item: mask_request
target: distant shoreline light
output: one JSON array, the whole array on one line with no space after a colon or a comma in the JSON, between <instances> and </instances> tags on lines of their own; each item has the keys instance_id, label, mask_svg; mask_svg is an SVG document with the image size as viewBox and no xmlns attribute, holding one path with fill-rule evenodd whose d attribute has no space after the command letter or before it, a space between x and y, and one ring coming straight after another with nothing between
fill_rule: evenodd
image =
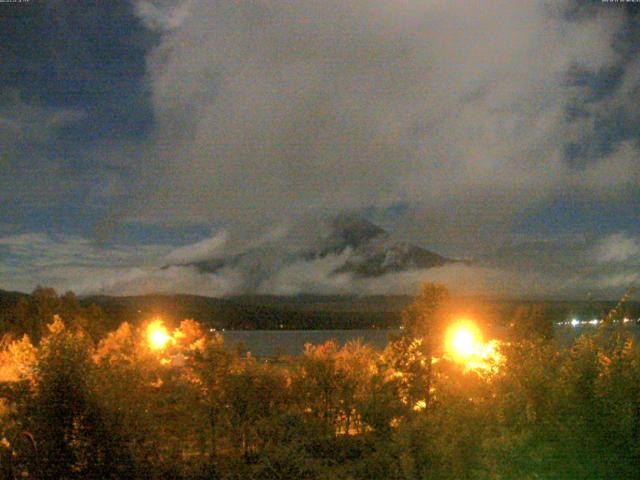
<instances>
[{"instance_id":1,"label":"distant shoreline light","mask_svg":"<svg viewBox=\"0 0 640 480\"><path fill-rule=\"evenodd\" d=\"M603 322L603 320L596 318L589 320L581 320L577 318L573 318L570 320L555 323L556 326L570 326L575 328L586 325L597 325ZM634 320L625 316L622 320L613 320L612 323L617 323L628 324L632 322L637 324L640 323L640 318Z\"/></svg>"}]
</instances>

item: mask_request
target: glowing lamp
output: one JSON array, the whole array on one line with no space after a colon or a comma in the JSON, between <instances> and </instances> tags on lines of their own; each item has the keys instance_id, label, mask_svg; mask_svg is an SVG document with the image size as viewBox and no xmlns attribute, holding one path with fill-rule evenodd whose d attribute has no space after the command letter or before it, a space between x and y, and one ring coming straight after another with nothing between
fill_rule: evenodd
<instances>
[{"instance_id":1,"label":"glowing lamp","mask_svg":"<svg viewBox=\"0 0 640 480\"><path fill-rule=\"evenodd\" d=\"M171 339L171 338L161 320L155 320L148 325L146 330L146 334L149 346L152 350L160 350L164 349Z\"/></svg>"},{"instance_id":2,"label":"glowing lamp","mask_svg":"<svg viewBox=\"0 0 640 480\"><path fill-rule=\"evenodd\" d=\"M455 361L464 362L468 361L473 356L481 355L484 347L481 332L473 322L466 320L461 320L450 326L446 334L446 342L445 347L447 352Z\"/></svg>"}]
</instances>

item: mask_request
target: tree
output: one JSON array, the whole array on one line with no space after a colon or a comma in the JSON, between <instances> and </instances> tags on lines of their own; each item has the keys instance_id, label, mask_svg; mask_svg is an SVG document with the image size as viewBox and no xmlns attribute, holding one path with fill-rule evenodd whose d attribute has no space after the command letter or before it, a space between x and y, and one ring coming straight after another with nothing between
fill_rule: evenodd
<instances>
[{"instance_id":1,"label":"tree","mask_svg":"<svg viewBox=\"0 0 640 480\"><path fill-rule=\"evenodd\" d=\"M49 334L43 338L37 356L36 390L27 407L26 412L40 452L43 472L50 478L70 479L75 478L125 478L130 471L125 446L113 432L110 424L106 422L95 393L95 365L92 359L93 345L81 332L75 333L67 331L60 317L55 316L53 322L48 326Z\"/></svg>"},{"instance_id":2,"label":"tree","mask_svg":"<svg viewBox=\"0 0 640 480\"><path fill-rule=\"evenodd\" d=\"M446 308L450 299L449 291L443 285L427 283L422 286L420 293L413 303L404 310L402 315L403 335L398 341L390 345L387 354L391 361L393 366L404 378L408 405L414 405L419 401L424 401L427 406L430 402L432 377L432 359L435 353L437 342L441 338L446 316Z\"/></svg>"},{"instance_id":3,"label":"tree","mask_svg":"<svg viewBox=\"0 0 640 480\"><path fill-rule=\"evenodd\" d=\"M38 286L29 297L20 297L7 316L9 320L5 322L10 332L17 336L28 335L37 344L43 336L47 334L47 325L52 322L54 315L58 315L70 330L82 331L95 342L105 334L106 315L97 305L91 305L87 307L82 306L73 292L67 292L59 297L54 289Z\"/></svg>"}]
</instances>

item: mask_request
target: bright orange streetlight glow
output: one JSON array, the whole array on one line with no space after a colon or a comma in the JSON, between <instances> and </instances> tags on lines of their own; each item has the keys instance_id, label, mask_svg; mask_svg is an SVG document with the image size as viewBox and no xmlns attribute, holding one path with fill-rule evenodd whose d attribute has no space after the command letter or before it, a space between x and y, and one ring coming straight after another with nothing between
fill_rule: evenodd
<instances>
[{"instance_id":1,"label":"bright orange streetlight glow","mask_svg":"<svg viewBox=\"0 0 640 480\"><path fill-rule=\"evenodd\" d=\"M455 323L447 329L445 346L448 354L456 361L462 363L468 362L471 357L475 356L482 355L484 348L481 332L473 322L466 320L462 320Z\"/></svg>"},{"instance_id":2,"label":"bright orange streetlight glow","mask_svg":"<svg viewBox=\"0 0 640 480\"><path fill-rule=\"evenodd\" d=\"M146 329L146 334L149 346L152 350L162 350L167 344L171 339L165 326L163 325L162 320L155 320L149 324Z\"/></svg>"},{"instance_id":3,"label":"bright orange streetlight glow","mask_svg":"<svg viewBox=\"0 0 640 480\"><path fill-rule=\"evenodd\" d=\"M496 372L499 367L503 364L504 358L500 351L500 342L497 340L484 341L482 333L478 327L471 321L464 319L456 322L449 327L445 336L445 355L457 363L464 365L465 371L474 371L479 374L484 375L490 375Z\"/></svg>"}]
</instances>

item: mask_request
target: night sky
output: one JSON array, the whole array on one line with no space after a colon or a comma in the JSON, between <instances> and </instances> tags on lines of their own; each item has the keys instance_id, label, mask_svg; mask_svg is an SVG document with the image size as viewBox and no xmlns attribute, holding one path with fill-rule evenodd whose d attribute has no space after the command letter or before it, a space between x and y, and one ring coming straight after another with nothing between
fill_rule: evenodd
<instances>
[{"instance_id":1,"label":"night sky","mask_svg":"<svg viewBox=\"0 0 640 480\"><path fill-rule=\"evenodd\" d=\"M235 293L245 272L238 270L206 275L184 265L191 259L218 256L279 242L277 251L286 251L287 228L339 212L350 211L386 228L393 236L447 256L472 260L463 267L389 275L370 284L332 276L321 258L277 269L259 293L280 293L300 278L301 290L335 293L412 293L421 281L438 280L461 292L582 297L616 297L637 280L640 264L640 4L600 2L367 0L292 2L286 0L46 1L0 3L0 289L29 291L39 284L86 293L186 292L213 295Z\"/></svg>"}]
</instances>

